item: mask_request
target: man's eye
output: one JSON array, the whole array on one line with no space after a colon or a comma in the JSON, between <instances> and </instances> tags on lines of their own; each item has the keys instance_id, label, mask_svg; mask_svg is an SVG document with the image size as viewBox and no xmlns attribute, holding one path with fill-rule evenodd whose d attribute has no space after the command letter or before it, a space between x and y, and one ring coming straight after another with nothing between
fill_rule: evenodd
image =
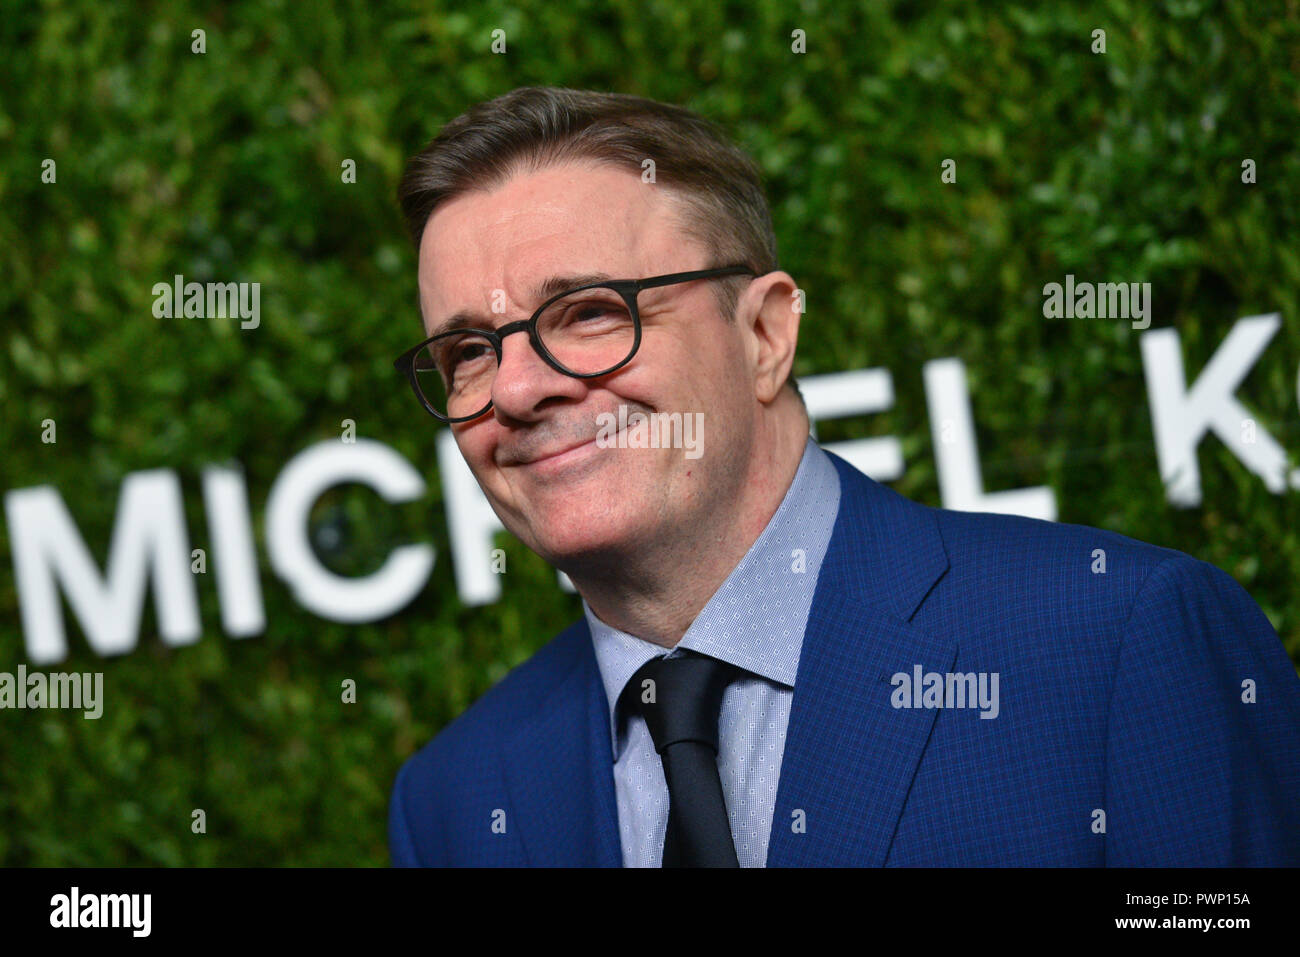
<instances>
[{"instance_id":1,"label":"man's eye","mask_svg":"<svg viewBox=\"0 0 1300 957\"><path fill-rule=\"evenodd\" d=\"M615 303L603 300L591 300L573 304L567 311L565 318L567 322L574 323L592 322L602 320L611 320L622 321L628 317L626 306L621 303Z\"/></svg>"},{"instance_id":2,"label":"man's eye","mask_svg":"<svg viewBox=\"0 0 1300 957\"><path fill-rule=\"evenodd\" d=\"M452 364L458 364L481 358L490 350L486 343L464 343L454 349L451 358Z\"/></svg>"}]
</instances>

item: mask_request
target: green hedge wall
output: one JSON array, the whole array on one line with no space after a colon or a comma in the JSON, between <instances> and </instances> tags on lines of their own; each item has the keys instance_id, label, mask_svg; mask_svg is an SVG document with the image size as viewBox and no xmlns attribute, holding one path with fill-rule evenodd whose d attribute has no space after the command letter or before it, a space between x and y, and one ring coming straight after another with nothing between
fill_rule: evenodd
<instances>
[{"instance_id":1,"label":"green hedge wall","mask_svg":"<svg viewBox=\"0 0 1300 957\"><path fill-rule=\"evenodd\" d=\"M1300 158L1296 151L1300 22L1294 3L1119 0L1092 4L752 2L396 4L190 3L0 2L0 490L55 485L102 567L125 474L165 466L181 475L192 547L209 547L198 477L204 465L234 460L244 467L253 504L268 628L248 641L224 636L211 574L199 584L204 638L185 649L162 645L149 598L134 653L101 660L69 616L70 658L49 670L105 671L106 708L98 722L74 712L0 711L0 863L11 865L384 865L387 794L399 763L580 612L540 560L510 542L504 601L467 609L456 599L433 442L436 426L395 378L390 360L419 337L414 264L392 196L406 157L468 105L526 83L612 89L685 104L716 120L756 156L766 176L783 262L809 295L797 375L884 366L893 374L897 403L888 413L823 426L822 439L891 434L901 438L908 472L893 486L913 499L940 504L920 365L950 355L967 363L987 489L1050 484L1063 520L1096 525L1192 553L1229 571L1252 593L1300 660L1298 496L1272 494L1214 437L1200 446L1204 505L1183 511L1166 504L1158 475L1137 334L1124 322L1044 320L1041 287L1064 276L1154 284L1154 326L1178 328L1190 379L1240 316L1280 311L1284 325L1238 393L1264 429L1297 450ZM310 443L337 436L346 417L361 435L393 445L431 480L427 500L392 509L358 488L329 493L314 517L343 535L326 559L342 572L366 573L398 542L432 541L440 557L428 589L398 617L361 627L325 622L303 611L267 565L261 518L268 487L286 461ZM151 287L179 272L188 279L261 282L262 323L153 318ZM25 658L7 529L0 524L0 671L14 671ZM1256 160L1258 183L1241 183L1242 159ZM341 704L340 683L357 681L357 704ZM957 183L940 182L943 159L957 160ZM57 444L39 441L45 418L57 421ZM492 30L505 30L507 53L490 53ZM191 833L193 809L206 810L207 833ZM191 30L206 30L206 53L192 53ZM341 162L356 160L356 184L341 182ZM1092 30L1106 30L1107 52L1092 53ZM57 161L57 182L41 182L45 158ZM792 31L805 31L807 53L792 53Z\"/></svg>"}]
</instances>

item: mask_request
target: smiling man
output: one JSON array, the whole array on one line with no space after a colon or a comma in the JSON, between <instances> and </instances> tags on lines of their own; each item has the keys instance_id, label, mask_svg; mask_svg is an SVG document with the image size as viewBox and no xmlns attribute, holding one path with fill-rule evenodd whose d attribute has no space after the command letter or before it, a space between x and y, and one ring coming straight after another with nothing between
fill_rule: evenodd
<instances>
[{"instance_id":1,"label":"smiling man","mask_svg":"<svg viewBox=\"0 0 1300 957\"><path fill-rule=\"evenodd\" d=\"M1300 681L1265 616L1230 577L1190 557L1095 529L926 508L903 499L818 447L791 372L801 317L796 281L778 268L770 218L755 166L707 122L679 108L623 95L528 87L476 107L452 122L409 164L399 195L418 253L424 340L397 360L426 411L450 426L463 456L505 528L572 579L583 600L584 618L503 679L400 770L390 807L390 844L397 865L615 866L1300 864ZM691 456L679 441L609 441L607 423L701 416L704 440Z\"/></svg>"}]
</instances>

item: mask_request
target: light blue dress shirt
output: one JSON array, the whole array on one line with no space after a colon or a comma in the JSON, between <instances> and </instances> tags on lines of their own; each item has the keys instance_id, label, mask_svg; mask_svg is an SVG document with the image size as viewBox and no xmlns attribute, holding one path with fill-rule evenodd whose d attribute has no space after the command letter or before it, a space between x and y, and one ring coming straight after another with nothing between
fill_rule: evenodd
<instances>
[{"instance_id":1,"label":"light blue dress shirt","mask_svg":"<svg viewBox=\"0 0 1300 957\"><path fill-rule=\"evenodd\" d=\"M766 528L684 634L671 654L687 649L731 663L748 672L727 686L719 719L719 772L739 864L743 867L765 867L786 734L800 652L820 568L839 508L840 488L838 473L827 455L810 437L792 484ZM626 867L660 867L670 799L661 764L644 718L615 707L629 678L649 659L666 653L663 647L612 628L598 619L584 600L583 604L610 710L613 769L623 861Z\"/></svg>"}]
</instances>

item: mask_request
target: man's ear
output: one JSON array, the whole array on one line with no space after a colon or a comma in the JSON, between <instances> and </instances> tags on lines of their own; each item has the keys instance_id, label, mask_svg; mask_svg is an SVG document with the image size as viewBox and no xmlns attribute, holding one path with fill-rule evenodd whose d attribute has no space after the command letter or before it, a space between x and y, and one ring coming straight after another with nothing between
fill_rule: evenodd
<instances>
[{"instance_id":1,"label":"man's ear","mask_svg":"<svg viewBox=\"0 0 1300 957\"><path fill-rule=\"evenodd\" d=\"M767 404L777 397L790 374L796 349L800 320L804 306L803 293L789 274L782 271L773 271L754 279L743 292L736 306L736 321L741 324L750 358L756 399Z\"/></svg>"}]
</instances>

